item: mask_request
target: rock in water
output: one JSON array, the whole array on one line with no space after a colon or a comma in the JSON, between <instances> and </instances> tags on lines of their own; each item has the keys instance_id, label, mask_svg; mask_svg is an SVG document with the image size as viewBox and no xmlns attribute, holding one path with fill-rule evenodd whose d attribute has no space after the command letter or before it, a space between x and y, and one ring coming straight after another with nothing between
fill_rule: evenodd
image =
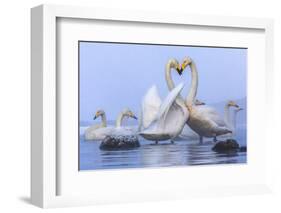
<instances>
[{"instance_id":1,"label":"rock in water","mask_svg":"<svg viewBox=\"0 0 281 213\"><path fill-rule=\"evenodd\" d=\"M129 135L131 136L109 136L105 137L102 141L99 148L102 150L119 150L130 149L140 147L140 144L138 140L137 136L133 135Z\"/></svg>"},{"instance_id":2,"label":"rock in water","mask_svg":"<svg viewBox=\"0 0 281 213\"><path fill-rule=\"evenodd\" d=\"M239 151L242 152L247 152L247 147L245 146L241 146L243 147L240 147Z\"/></svg>"},{"instance_id":3,"label":"rock in water","mask_svg":"<svg viewBox=\"0 0 281 213\"><path fill-rule=\"evenodd\" d=\"M237 140L232 139L228 139L225 141L220 141L216 143L212 149L213 151L220 152L228 152L239 151L239 144L235 141Z\"/></svg>"}]
</instances>

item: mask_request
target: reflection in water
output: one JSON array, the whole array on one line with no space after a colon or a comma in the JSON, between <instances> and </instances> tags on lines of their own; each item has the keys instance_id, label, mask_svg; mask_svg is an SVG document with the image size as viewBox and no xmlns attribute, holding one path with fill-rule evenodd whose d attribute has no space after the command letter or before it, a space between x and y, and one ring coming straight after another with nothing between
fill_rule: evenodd
<instances>
[{"instance_id":1,"label":"reflection in water","mask_svg":"<svg viewBox=\"0 0 281 213\"><path fill-rule=\"evenodd\" d=\"M246 163L246 152L222 153L217 153L211 150L214 144L210 141L205 140L204 144L198 144L198 141L176 141L173 145L168 141L161 142L156 145L151 141L141 140L140 139L141 147L129 150L111 151L104 151L99 149L100 142L85 142L81 135L80 142L80 170L106 169L113 168L133 168L156 167L173 166L196 165L221 164ZM246 134L243 130L237 139L240 145L246 146Z\"/></svg>"}]
</instances>

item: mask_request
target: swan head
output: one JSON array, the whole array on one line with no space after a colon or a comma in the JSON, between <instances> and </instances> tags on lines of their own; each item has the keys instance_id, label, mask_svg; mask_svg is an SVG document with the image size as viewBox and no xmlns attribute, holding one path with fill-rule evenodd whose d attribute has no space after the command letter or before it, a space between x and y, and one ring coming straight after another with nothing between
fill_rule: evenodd
<instances>
[{"instance_id":1,"label":"swan head","mask_svg":"<svg viewBox=\"0 0 281 213\"><path fill-rule=\"evenodd\" d=\"M131 110L127 109L126 108L123 112L123 115L129 117L134 118L132 119L137 119L137 118Z\"/></svg>"},{"instance_id":2,"label":"swan head","mask_svg":"<svg viewBox=\"0 0 281 213\"><path fill-rule=\"evenodd\" d=\"M205 105L205 103L197 99L195 101L195 105L198 105L196 106L201 105Z\"/></svg>"},{"instance_id":3,"label":"swan head","mask_svg":"<svg viewBox=\"0 0 281 213\"><path fill-rule=\"evenodd\" d=\"M239 108L240 108L234 101L230 101L226 104L230 107L234 107L238 109Z\"/></svg>"},{"instance_id":4,"label":"swan head","mask_svg":"<svg viewBox=\"0 0 281 213\"><path fill-rule=\"evenodd\" d=\"M173 68L177 70L175 71L177 71L179 75L181 75L183 71L180 64L179 63L176 59L170 59L168 63L169 68Z\"/></svg>"},{"instance_id":5,"label":"swan head","mask_svg":"<svg viewBox=\"0 0 281 213\"><path fill-rule=\"evenodd\" d=\"M235 109L236 112L238 112L244 109L242 108L238 107L240 108Z\"/></svg>"},{"instance_id":6,"label":"swan head","mask_svg":"<svg viewBox=\"0 0 281 213\"><path fill-rule=\"evenodd\" d=\"M181 70L183 71L186 67L192 64L192 59L189 57L185 57L183 60L183 62L181 66Z\"/></svg>"},{"instance_id":7,"label":"swan head","mask_svg":"<svg viewBox=\"0 0 281 213\"><path fill-rule=\"evenodd\" d=\"M98 118L100 116L106 113L102 110L98 110L95 114L94 119L93 117L94 120Z\"/></svg>"}]
</instances>

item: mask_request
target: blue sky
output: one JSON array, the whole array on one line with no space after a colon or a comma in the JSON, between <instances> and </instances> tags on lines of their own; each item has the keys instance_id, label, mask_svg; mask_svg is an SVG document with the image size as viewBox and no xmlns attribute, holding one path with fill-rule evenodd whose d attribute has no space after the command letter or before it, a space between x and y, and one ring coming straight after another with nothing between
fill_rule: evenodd
<instances>
[{"instance_id":1,"label":"blue sky","mask_svg":"<svg viewBox=\"0 0 281 213\"><path fill-rule=\"evenodd\" d=\"M110 43L80 42L80 120L87 121L91 121L96 110L102 109L106 112L108 120L115 120L118 114L124 107L128 107L137 114L139 113L140 103L147 90L155 83L163 100L168 92L164 74L165 65L170 58L176 58L181 64L184 57L188 56L192 58L196 64L199 74L199 84L197 98L205 102L210 104L218 102L224 102L231 99L234 100L246 97L247 55L247 49L223 48L198 47L178 46L152 45L123 44ZM175 83L184 82L186 85L182 92L183 96L187 94L190 85L191 75L189 69L186 69L181 77L176 72L172 72Z\"/></svg>"}]
</instances>

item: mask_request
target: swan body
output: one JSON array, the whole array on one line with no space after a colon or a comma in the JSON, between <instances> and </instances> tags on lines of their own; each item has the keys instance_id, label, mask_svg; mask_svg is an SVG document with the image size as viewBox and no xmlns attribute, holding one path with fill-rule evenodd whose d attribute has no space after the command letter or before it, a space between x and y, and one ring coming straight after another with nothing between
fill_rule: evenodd
<instances>
[{"instance_id":1,"label":"swan body","mask_svg":"<svg viewBox=\"0 0 281 213\"><path fill-rule=\"evenodd\" d=\"M143 102L143 111L147 110L149 111L147 116L143 112L143 126L142 130L139 134L147 140L160 141L166 140L173 139L180 134L183 128L188 117L188 111L183 104L176 100L184 85L180 83L177 87L172 90L161 104L160 107L158 104L158 110L153 104L152 108L156 111L150 111L146 108L148 108L149 103ZM148 92L148 96L151 96L151 90L153 94L156 87L152 87ZM145 96L144 101L149 100Z\"/></svg>"},{"instance_id":2,"label":"swan body","mask_svg":"<svg viewBox=\"0 0 281 213\"><path fill-rule=\"evenodd\" d=\"M231 131L215 109L211 107L205 105L201 106L196 106L194 103L197 92L198 86L198 73L195 64L191 58L188 57L184 59L182 66L183 71L188 64L191 69L191 73L192 77L191 86L189 93L186 99L186 105L189 111L189 118L187 123L191 129L197 133L200 137L200 142L203 143L203 137L214 137L216 140L216 136L222 135L224 134L231 133Z\"/></svg>"},{"instance_id":3,"label":"swan body","mask_svg":"<svg viewBox=\"0 0 281 213\"><path fill-rule=\"evenodd\" d=\"M125 118L132 118L137 119L137 118L131 110L127 108L125 108L118 116L116 120L116 124L115 126L112 130L107 136L120 137L122 137L127 136L125 137L132 136L136 136L137 134L137 129L136 127L126 126L122 126L122 122L124 119Z\"/></svg>"},{"instance_id":4,"label":"swan body","mask_svg":"<svg viewBox=\"0 0 281 213\"><path fill-rule=\"evenodd\" d=\"M206 106L193 106L189 108L190 116L190 117L187 123L193 131L195 131L199 136L204 137L214 137L225 134L230 133L231 133L231 131L223 120L216 111L216 110L210 107Z\"/></svg>"},{"instance_id":5,"label":"swan body","mask_svg":"<svg viewBox=\"0 0 281 213\"><path fill-rule=\"evenodd\" d=\"M174 59L170 59L166 65L165 74L167 84L170 91L163 102L160 97L156 86L155 85L150 88L144 97L141 106L141 118L139 122L139 135L148 140L152 140L156 142L171 139L171 142L175 138L180 134L189 115L188 111L184 103L180 97L180 93L185 85L181 83L176 88L171 78L171 70L172 68L176 69L179 74L183 71L181 70L178 62Z\"/></svg>"},{"instance_id":6,"label":"swan body","mask_svg":"<svg viewBox=\"0 0 281 213\"><path fill-rule=\"evenodd\" d=\"M224 121L227 126L232 132L232 133L225 134L219 137L222 138L227 138L232 137L235 135L236 127L236 119L237 113L243 108L240 108L234 101L231 101L227 102L224 108ZM197 133L192 130L191 130L189 126L185 126L183 130L178 139L180 140L187 139L198 139L199 137ZM208 114L208 109L209 110L211 110L209 113L213 113L212 112L212 108L202 108L201 106L201 110L206 110ZM230 114L230 108L232 108L232 107L236 108L233 110L232 117ZM202 103L197 100L195 101L195 105L205 105L203 104L199 104L197 103ZM214 114L215 115L216 115L215 111Z\"/></svg>"},{"instance_id":7,"label":"swan body","mask_svg":"<svg viewBox=\"0 0 281 213\"><path fill-rule=\"evenodd\" d=\"M181 133L176 139L177 140L194 140L199 139L199 135L195 132L187 125L185 125ZM197 106L205 105L205 103L196 99L194 104Z\"/></svg>"},{"instance_id":8,"label":"swan body","mask_svg":"<svg viewBox=\"0 0 281 213\"><path fill-rule=\"evenodd\" d=\"M92 126L87 129L86 128L85 135L85 140L101 140L103 139L112 132L114 128L112 127L100 127L99 125L95 125L93 126Z\"/></svg>"}]
</instances>

